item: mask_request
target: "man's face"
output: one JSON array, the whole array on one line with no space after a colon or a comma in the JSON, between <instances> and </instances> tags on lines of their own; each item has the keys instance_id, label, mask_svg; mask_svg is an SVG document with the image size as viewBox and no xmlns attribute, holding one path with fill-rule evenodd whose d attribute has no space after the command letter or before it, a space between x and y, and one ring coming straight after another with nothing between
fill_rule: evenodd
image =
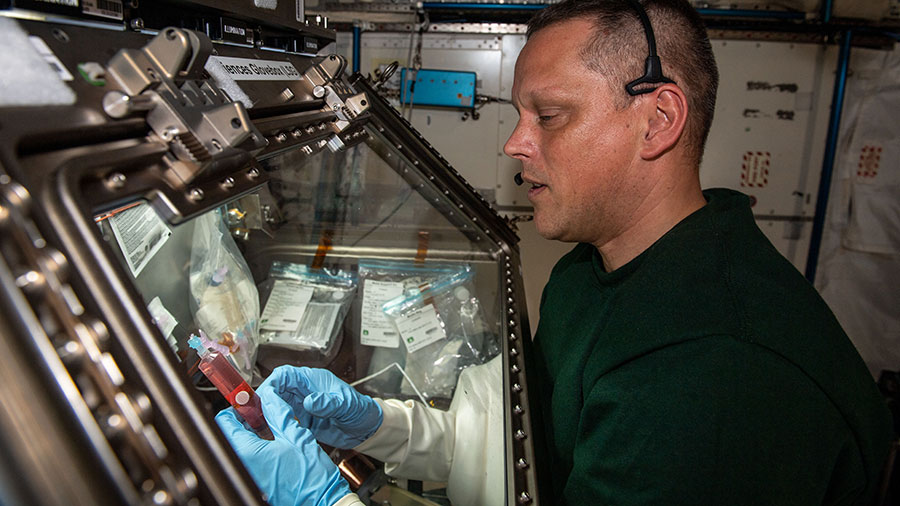
<instances>
[{"instance_id":1,"label":"man's face","mask_svg":"<svg viewBox=\"0 0 900 506\"><path fill-rule=\"evenodd\" d=\"M520 54L516 64L512 98L521 118L504 148L505 154L522 161L524 181L532 185L527 194L534 208L536 228L544 238L567 241L588 242L599 246L617 236L627 224L641 177L632 167L636 154L639 122L632 106L616 111L615 103L623 97L612 96L611 88L601 75L585 67L579 54L593 32L591 22L577 19L551 25L532 35Z\"/></svg>"}]
</instances>

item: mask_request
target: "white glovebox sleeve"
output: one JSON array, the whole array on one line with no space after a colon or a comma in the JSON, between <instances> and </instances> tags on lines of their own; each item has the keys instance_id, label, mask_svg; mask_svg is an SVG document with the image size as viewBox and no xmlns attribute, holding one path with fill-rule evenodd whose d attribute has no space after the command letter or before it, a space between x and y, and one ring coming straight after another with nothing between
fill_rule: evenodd
<instances>
[{"instance_id":1,"label":"white glovebox sleeve","mask_svg":"<svg viewBox=\"0 0 900 506\"><path fill-rule=\"evenodd\" d=\"M375 399L383 408L384 418L382 425L374 435L353 449L385 462L386 474L397 477L429 481L447 482L447 494L454 506L474 505L500 505L505 503L505 471L503 435L502 361L497 357L485 364L464 369L460 376L454 396L448 412L430 408L419 402Z\"/></svg>"},{"instance_id":2,"label":"white glovebox sleeve","mask_svg":"<svg viewBox=\"0 0 900 506\"><path fill-rule=\"evenodd\" d=\"M363 502L359 498L356 494L350 493L342 498L338 501L331 506L365 506Z\"/></svg>"}]
</instances>

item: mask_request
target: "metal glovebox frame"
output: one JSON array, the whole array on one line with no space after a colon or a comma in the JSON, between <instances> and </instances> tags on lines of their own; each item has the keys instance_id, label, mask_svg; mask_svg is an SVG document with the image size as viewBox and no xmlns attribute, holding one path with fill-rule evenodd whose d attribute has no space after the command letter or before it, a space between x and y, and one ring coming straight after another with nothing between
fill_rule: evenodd
<instances>
[{"instance_id":1,"label":"metal glovebox frame","mask_svg":"<svg viewBox=\"0 0 900 506\"><path fill-rule=\"evenodd\" d=\"M97 63L91 80L77 76L67 84L77 98L73 105L3 107L0 113L0 370L3 407L0 411L0 499L23 504L262 504L263 497L223 436L148 312L133 279L103 237L93 217L138 199L145 199L173 226L265 187L271 176L264 159L289 152L300 158L345 151L378 135L380 145L404 160L399 176L436 206L440 214L463 234L483 242L486 260L496 274L496 320L502 363L507 504L538 504L536 447L541 439L533 418L526 374L531 346L516 235L504 219L360 76L345 77L345 61L338 56L313 57L210 42L204 34L167 27L155 35L20 20L24 32L41 38L69 70L87 62ZM287 64L301 75L288 80L240 81L251 109L224 93L203 67L210 55ZM361 256L353 247L335 244L332 255ZM301 250L317 251L314 243L296 245Z\"/></svg>"}]
</instances>

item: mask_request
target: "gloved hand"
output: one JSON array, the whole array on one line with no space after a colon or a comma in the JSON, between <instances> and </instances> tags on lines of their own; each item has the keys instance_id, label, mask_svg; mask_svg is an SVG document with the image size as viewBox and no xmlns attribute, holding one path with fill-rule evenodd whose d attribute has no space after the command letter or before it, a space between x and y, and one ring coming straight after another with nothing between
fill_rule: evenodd
<instances>
[{"instance_id":1,"label":"gloved hand","mask_svg":"<svg viewBox=\"0 0 900 506\"><path fill-rule=\"evenodd\" d=\"M294 418L294 414L290 406L273 391L259 391L265 417L275 437L272 441L262 439L242 424L231 406L216 414L216 421L257 484L272 506L291 506L302 505L331 506L351 492L347 483L335 465L320 447L309 430L300 426Z\"/></svg>"},{"instance_id":2,"label":"gloved hand","mask_svg":"<svg viewBox=\"0 0 900 506\"><path fill-rule=\"evenodd\" d=\"M380 426L383 420L382 408L370 397L359 393L352 387L327 370L284 365L275 369L271 375L261 384L257 391L271 390L289 403L302 426L308 427L319 441L334 447L346 449L353 448L373 435Z\"/></svg>"}]
</instances>

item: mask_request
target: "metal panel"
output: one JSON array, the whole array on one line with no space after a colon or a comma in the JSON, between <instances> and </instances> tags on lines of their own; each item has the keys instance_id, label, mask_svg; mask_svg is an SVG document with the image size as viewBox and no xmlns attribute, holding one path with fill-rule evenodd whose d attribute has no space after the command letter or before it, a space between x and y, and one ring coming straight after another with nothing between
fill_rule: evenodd
<instances>
[{"instance_id":1,"label":"metal panel","mask_svg":"<svg viewBox=\"0 0 900 506\"><path fill-rule=\"evenodd\" d=\"M760 226L779 251L802 270L805 261L826 134L829 108L837 52L835 47L816 44L715 40L713 44L721 76L715 117L701 168L701 182L704 187L725 187L740 190L755 199L754 213Z\"/></svg>"},{"instance_id":2,"label":"metal panel","mask_svg":"<svg viewBox=\"0 0 900 506\"><path fill-rule=\"evenodd\" d=\"M469 117L464 118L461 111L414 107L411 124L450 160L451 164L463 173L468 181L481 193L490 197L495 189L498 157L497 146L506 141L496 129L501 120L500 115L511 107L507 105L487 104L477 110L481 118L474 121ZM422 67L475 72L478 78L476 92L483 95L508 97L508 92L501 91L501 68L505 61L502 45L508 36L429 34L423 36ZM361 74L371 73L376 68L396 60L404 67L407 63L410 47L409 34L385 33L363 33L362 38Z\"/></svg>"}]
</instances>

